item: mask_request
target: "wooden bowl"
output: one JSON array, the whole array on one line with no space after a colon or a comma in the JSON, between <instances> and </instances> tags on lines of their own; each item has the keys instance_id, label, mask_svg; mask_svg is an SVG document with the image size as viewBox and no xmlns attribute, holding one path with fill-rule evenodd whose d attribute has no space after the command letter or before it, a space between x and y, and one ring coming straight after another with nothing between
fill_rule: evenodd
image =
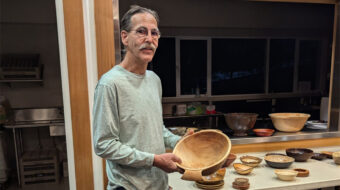
<instances>
[{"instance_id":1,"label":"wooden bowl","mask_svg":"<svg viewBox=\"0 0 340 190\"><path fill-rule=\"evenodd\" d=\"M225 163L222 167L227 167L236 160L237 156L235 154L231 153L230 153L227 158L226 162Z\"/></svg>"},{"instance_id":2,"label":"wooden bowl","mask_svg":"<svg viewBox=\"0 0 340 190\"><path fill-rule=\"evenodd\" d=\"M223 181L226 171L226 168L222 168L220 169L216 172L212 174L207 176L203 176L203 181L197 181L198 183L203 184L209 185L216 184L220 183L220 181Z\"/></svg>"},{"instance_id":3,"label":"wooden bowl","mask_svg":"<svg viewBox=\"0 0 340 190\"><path fill-rule=\"evenodd\" d=\"M301 130L304 126L306 122L310 116L309 114L297 113L273 113L268 115L270 116L274 126L277 130L285 132L296 132Z\"/></svg>"},{"instance_id":4,"label":"wooden bowl","mask_svg":"<svg viewBox=\"0 0 340 190\"><path fill-rule=\"evenodd\" d=\"M298 171L291 170L287 170L277 169L276 168L275 173L280 180L286 181L290 181L294 180L298 173Z\"/></svg>"},{"instance_id":5,"label":"wooden bowl","mask_svg":"<svg viewBox=\"0 0 340 190\"><path fill-rule=\"evenodd\" d=\"M300 168L296 168L293 170L298 172L297 177L308 177L309 175L309 170L304 169Z\"/></svg>"},{"instance_id":6,"label":"wooden bowl","mask_svg":"<svg viewBox=\"0 0 340 190\"><path fill-rule=\"evenodd\" d=\"M258 114L254 113L229 113L224 115L225 119L226 122L230 129L232 129L234 133L233 135L236 136L247 136L247 135L246 131L253 128L256 122L256 121Z\"/></svg>"},{"instance_id":7,"label":"wooden bowl","mask_svg":"<svg viewBox=\"0 0 340 190\"><path fill-rule=\"evenodd\" d=\"M276 155L273 154L265 156L264 160L266 161L267 165L273 168L277 168L281 169L290 167L290 165L294 162L294 158L288 156L282 155Z\"/></svg>"},{"instance_id":8,"label":"wooden bowl","mask_svg":"<svg viewBox=\"0 0 340 190\"><path fill-rule=\"evenodd\" d=\"M181 164L177 163L177 165L184 173L182 179L186 180L197 181L204 181L202 176L206 176L212 174L221 168L225 162L230 152L231 146L231 142L229 138L223 133L219 132L215 130L201 130L201 131L185 137L178 142L174 149L173 153L177 156L182 160Z\"/></svg>"},{"instance_id":9,"label":"wooden bowl","mask_svg":"<svg viewBox=\"0 0 340 190\"><path fill-rule=\"evenodd\" d=\"M245 175L247 175L251 173L253 169L253 167L249 166L239 163L234 163L233 166L235 170L238 174Z\"/></svg>"},{"instance_id":10,"label":"wooden bowl","mask_svg":"<svg viewBox=\"0 0 340 190\"><path fill-rule=\"evenodd\" d=\"M240 158L241 162L246 165L248 166L255 167L259 165L262 161L262 159L257 157L251 156L243 156L241 157Z\"/></svg>"},{"instance_id":11,"label":"wooden bowl","mask_svg":"<svg viewBox=\"0 0 340 190\"><path fill-rule=\"evenodd\" d=\"M286 154L289 156L294 158L296 160L294 161L301 162L305 162L310 158L313 156L313 150L305 148L288 148L290 149L286 149Z\"/></svg>"},{"instance_id":12,"label":"wooden bowl","mask_svg":"<svg viewBox=\"0 0 340 190\"><path fill-rule=\"evenodd\" d=\"M259 136L263 137L272 136L275 131L276 130L270 129L253 129L253 132L257 135L255 136Z\"/></svg>"},{"instance_id":13,"label":"wooden bowl","mask_svg":"<svg viewBox=\"0 0 340 190\"><path fill-rule=\"evenodd\" d=\"M338 152L333 152L332 156L335 163L339 165L340 165L340 151Z\"/></svg>"}]
</instances>

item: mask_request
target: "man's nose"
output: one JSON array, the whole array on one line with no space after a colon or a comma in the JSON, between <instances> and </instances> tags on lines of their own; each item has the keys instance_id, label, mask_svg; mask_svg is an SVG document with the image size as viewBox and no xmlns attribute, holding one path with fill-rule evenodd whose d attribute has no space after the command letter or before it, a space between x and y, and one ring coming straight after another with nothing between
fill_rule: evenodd
<instances>
[{"instance_id":1,"label":"man's nose","mask_svg":"<svg viewBox=\"0 0 340 190\"><path fill-rule=\"evenodd\" d=\"M152 37L151 32L147 32L149 33L145 36L145 40L149 42L152 42L153 38Z\"/></svg>"}]
</instances>

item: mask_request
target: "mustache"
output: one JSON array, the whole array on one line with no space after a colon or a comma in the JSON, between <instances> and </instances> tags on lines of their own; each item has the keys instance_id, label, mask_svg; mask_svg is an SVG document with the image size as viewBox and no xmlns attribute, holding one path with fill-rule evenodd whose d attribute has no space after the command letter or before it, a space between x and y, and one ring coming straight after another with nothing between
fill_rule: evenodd
<instances>
[{"instance_id":1,"label":"mustache","mask_svg":"<svg viewBox=\"0 0 340 190\"><path fill-rule=\"evenodd\" d=\"M139 50L146 48L149 48L153 50L154 52L156 49L156 48L154 44L145 43L143 44L139 47Z\"/></svg>"}]
</instances>

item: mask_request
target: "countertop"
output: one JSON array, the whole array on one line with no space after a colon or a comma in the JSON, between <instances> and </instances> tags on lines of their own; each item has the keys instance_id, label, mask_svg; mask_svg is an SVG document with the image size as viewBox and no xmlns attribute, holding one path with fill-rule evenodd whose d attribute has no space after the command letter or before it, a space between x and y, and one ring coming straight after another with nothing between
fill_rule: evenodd
<instances>
[{"instance_id":1,"label":"countertop","mask_svg":"<svg viewBox=\"0 0 340 190\"><path fill-rule=\"evenodd\" d=\"M282 189L286 190L293 189L311 189L335 186L340 186L340 165L336 165L332 159L326 159L322 161L318 161L310 158L307 162L295 162L291 165L289 169L300 168L308 169L310 173L308 177L298 177L293 181L282 181L277 178L274 172L275 169L267 166L264 160L262 161L260 165L253 170L251 174L247 175L240 175L235 172L232 164L227 168L226 173L224 179L225 184L221 189L227 190L228 189L232 189L232 183L235 178L241 177L245 177L249 179L250 187L249 189L273 189L278 190ZM186 181L181 179L181 174L177 173L170 173L169 176L169 185L173 187L174 190L190 190L199 189L193 181ZM257 152L251 153L240 154L237 154L237 158L233 163L240 163L239 157L246 155L256 156L262 158L269 152ZM327 151L340 151L340 146L332 146L334 147L329 147L311 148L314 152ZM286 153L282 150L280 151L274 151L280 153Z\"/></svg>"}]
</instances>

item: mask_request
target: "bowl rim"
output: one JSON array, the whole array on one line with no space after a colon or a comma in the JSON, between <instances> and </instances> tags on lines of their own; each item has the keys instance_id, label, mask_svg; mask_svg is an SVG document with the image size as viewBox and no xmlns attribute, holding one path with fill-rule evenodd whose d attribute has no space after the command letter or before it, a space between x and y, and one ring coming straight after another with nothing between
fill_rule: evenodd
<instances>
[{"instance_id":1,"label":"bowl rim","mask_svg":"<svg viewBox=\"0 0 340 190\"><path fill-rule=\"evenodd\" d=\"M228 146L228 149L225 155L219 160L214 163L216 164L212 164L201 168L191 168L183 166L183 165L176 162L176 165L180 168L184 169L185 170L198 171L202 171L202 172L207 169L211 167L219 164L224 161L226 161L229 154L230 154L232 143L231 145L231 141L227 135L226 135L222 132L216 130L210 129L205 129L207 130L202 130L191 135L184 137L178 141L173 151L173 154L175 154L177 150L179 144L185 140L186 139L195 135L199 135L203 133L211 133L211 132L219 134L223 136L227 141L230 146Z\"/></svg>"},{"instance_id":2,"label":"bowl rim","mask_svg":"<svg viewBox=\"0 0 340 190\"><path fill-rule=\"evenodd\" d=\"M269 162L276 163L283 163L281 164L289 163L293 163L295 160L295 158L290 156L284 155L273 154L271 155L266 155L264 158L264 160ZM268 157L285 157L289 159L288 161L284 162L276 162L268 159Z\"/></svg>"},{"instance_id":3,"label":"bowl rim","mask_svg":"<svg viewBox=\"0 0 340 190\"><path fill-rule=\"evenodd\" d=\"M272 133L276 130L273 129L261 128L260 128L253 129L253 132L258 133Z\"/></svg>"},{"instance_id":4,"label":"bowl rim","mask_svg":"<svg viewBox=\"0 0 340 190\"><path fill-rule=\"evenodd\" d=\"M273 113L267 114L272 118L283 118L281 119L288 118L307 118L305 117L309 118L311 116L310 114L302 113L285 112L284 112L276 112L278 113ZM293 116L295 115L289 116L279 115L282 114L296 114L300 116Z\"/></svg>"},{"instance_id":5,"label":"bowl rim","mask_svg":"<svg viewBox=\"0 0 340 190\"><path fill-rule=\"evenodd\" d=\"M286 151L287 155L289 152L289 154L294 155L311 154L314 154L314 151L312 149L306 148L287 148ZM292 152L290 152L294 150L298 150L301 151L299 150L303 151L300 153Z\"/></svg>"}]
</instances>

